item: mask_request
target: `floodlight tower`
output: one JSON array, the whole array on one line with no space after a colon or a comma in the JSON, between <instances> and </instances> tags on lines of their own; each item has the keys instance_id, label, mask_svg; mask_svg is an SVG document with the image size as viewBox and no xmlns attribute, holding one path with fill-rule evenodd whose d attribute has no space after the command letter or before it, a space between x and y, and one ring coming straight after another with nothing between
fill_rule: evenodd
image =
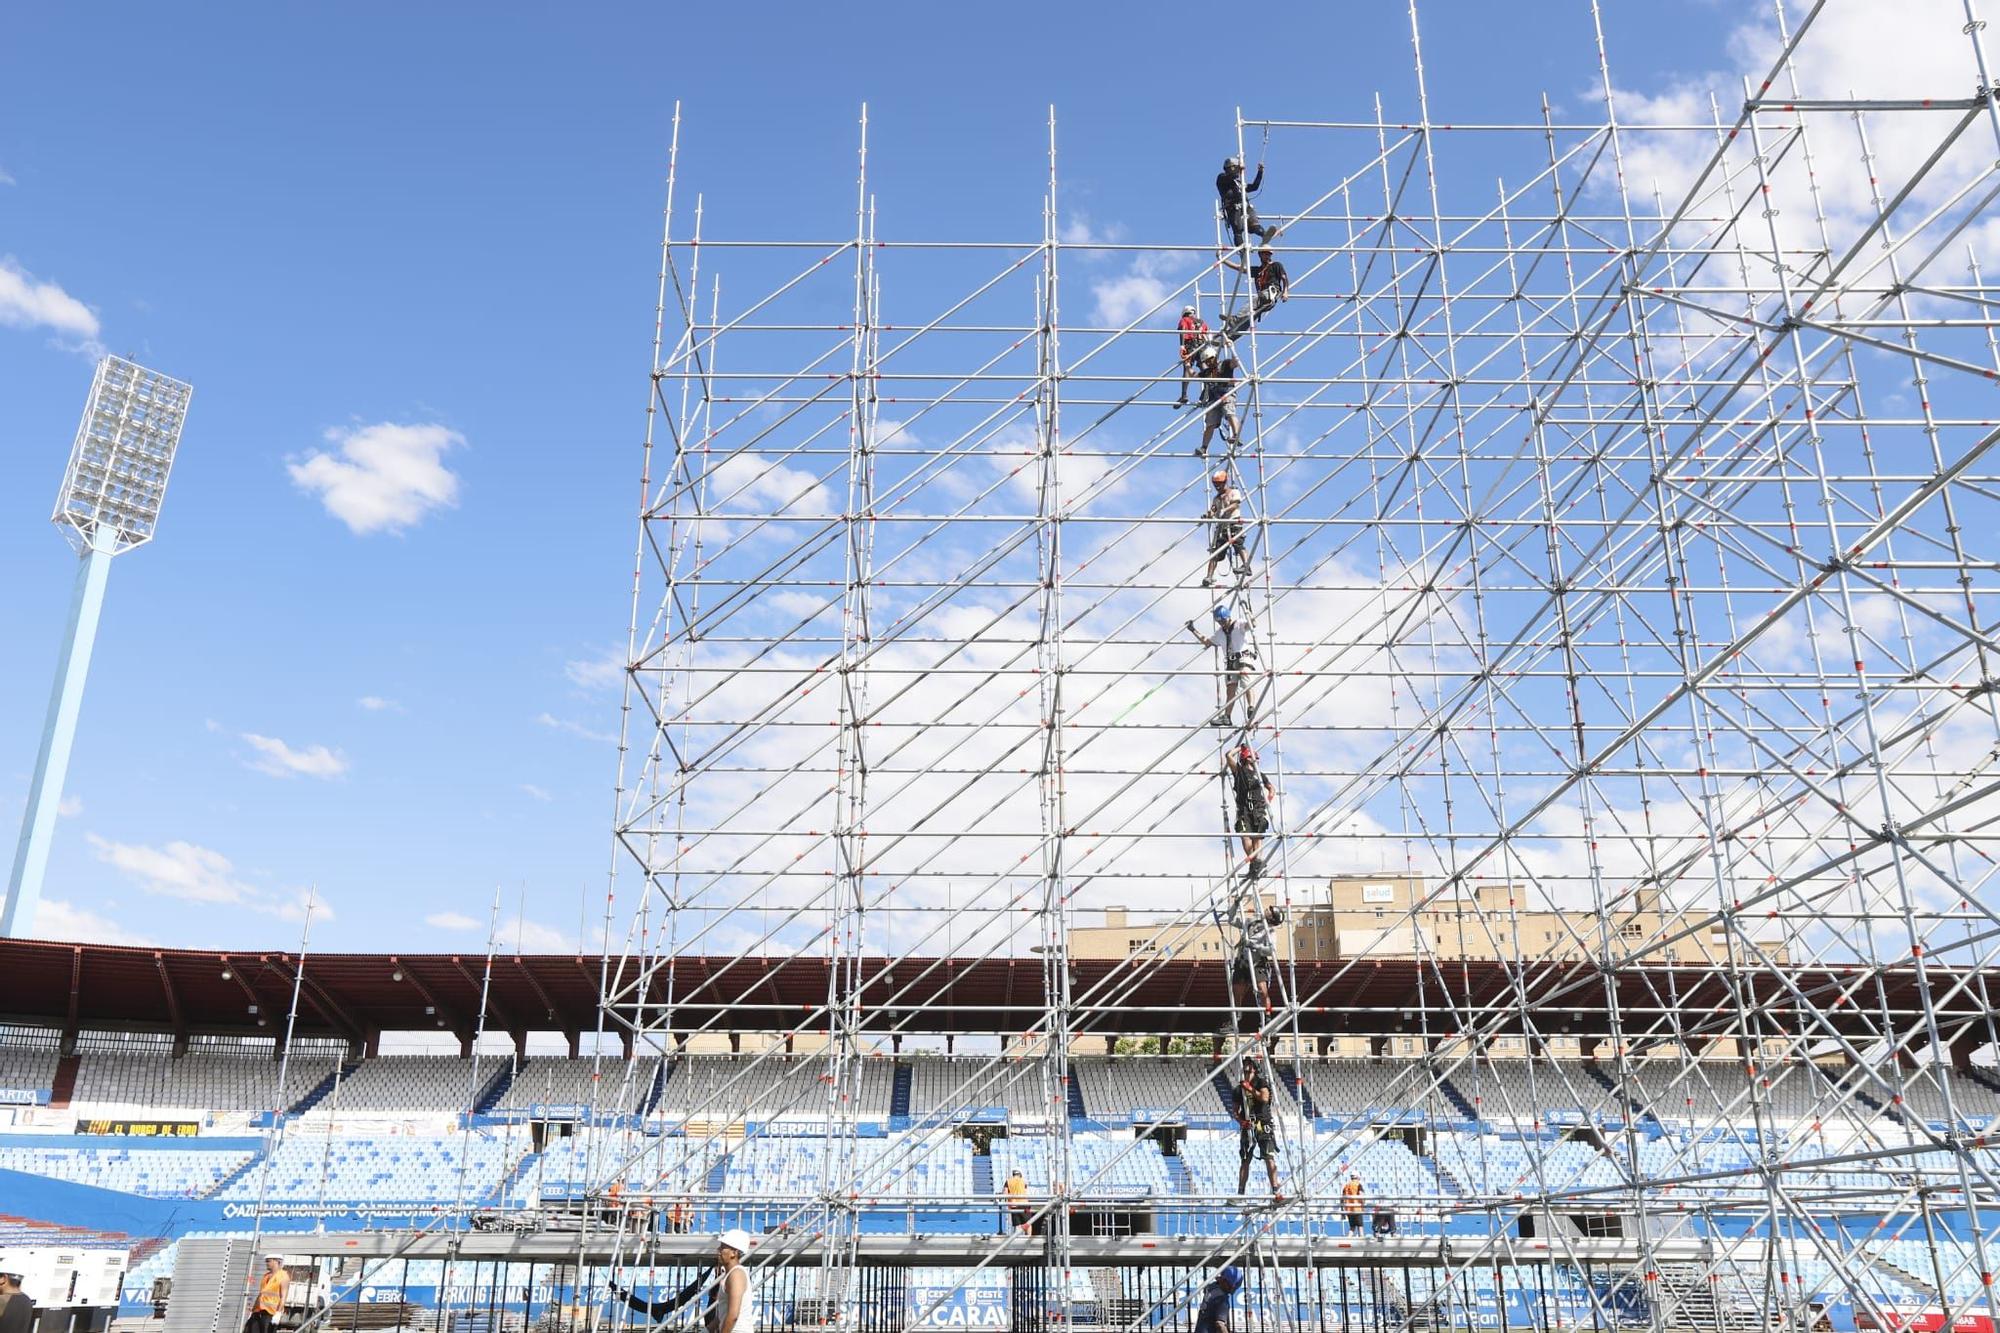
<instances>
[{"instance_id":1,"label":"floodlight tower","mask_svg":"<svg viewBox=\"0 0 2000 1333\"><path fill-rule=\"evenodd\" d=\"M192 391L190 385L116 357L105 357L98 364L52 517L78 551L79 561L68 632L63 645L4 906L0 908L0 936L13 937L32 926L42 887L112 557L152 539Z\"/></svg>"}]
</instances>

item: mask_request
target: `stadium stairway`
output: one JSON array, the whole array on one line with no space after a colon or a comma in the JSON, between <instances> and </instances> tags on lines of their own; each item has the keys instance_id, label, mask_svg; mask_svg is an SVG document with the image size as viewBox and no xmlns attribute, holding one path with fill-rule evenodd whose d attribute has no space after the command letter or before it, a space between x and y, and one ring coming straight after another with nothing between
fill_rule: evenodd
<instances>
[{"instance_id":1,"label":"stadium stairway","mask_svg":"<svg viewBox=\"0 0 2000 1333\"><path fill-rule=\"evenodd\" d=\"M1294 1100L1300 1107L1308 1120L1317 1119L1317 1111L1313 1101L1310 1089L1304 1082L1299 1070L1293 1062L1275 1062L1275 1068L1283 1085L1289 1090Z\"/></svg>"},{"instance_id":2,"label":"stadium stairway","mask_svg":"<svg viewBox=\"0 0 2000 1333\"><path fill-rule=\"evenodd\" d=\"M218 1199L224 1191L242 1180L263 1161L269 1149L268 1142L264 1148L253 1153L237 1168L229 1172L211 1189L205 1192L201 1197L205 1199Z\"/></svg>"},{"instance_id":3,"label":"stadium stairway","mask_svg":"<svg viewBox=\"0 0 2000 1333\"><path fill-rule=\"evenodd\" d=\"M1941 1296L1934 1282L1883 1255L1870 1253L1866 1245L1853 1247L1851 1253L1864 1264L1921 1293L1925 1300L1931 1302L1941 1302Z\"/></svg>"},{"instance_id":4,"label":"stadium stairway","mask_svg":"<svg viewBox=\"0 0 2000 1333\"><path fill-rule=\"evenodd\" d=\"M909 1117L913 1090L914 1068L906 1061L898 1060L894 1065L890 1109L890 1117L906 1123Z\"/></svg>"},{"instance_id":5,"label":"stadium stairway","mask_svg":"<svg viewBox=\"0 0 2000 1333\"><path fill-rule=\"evenodd\" d=\"M503 1062L498 1072L475 1100L472 1110L476 1114L488 1114L507 1092L519 1068L526 1065L527 1061L510 1059Z\"/></svg>"},{"instance_id":6,"label":"stadium stairway","mask_svg":"<svg viewBox=\"0 0 2000 1333\"><path fill-rule=\"evenodd\" d=\"M1447 1076L1439 1073L1437 1081L1439 1090L1466 1119L1475 1121L1480 1119L1479 1113L1473 1102L1468 1099L1452 1082Z\"/></svg>"},{"instance_id":7,"label":"stadium stairway","mask_svg":"<svg viewBox=\"0 0 2000 1333\"><path fill-rule=\"evenodd\" d=\"M656 1065L654 1078L639 1110L641 1118L651 1114L663 1096L666 1084L677 1066L677 1062L670 1058L664 1058Z\"/></svg>"},{"instance_id":8,"label":"stadium stairway","mask_svg":"<svg viewBox=\"0 0 2000 1333\"><path fill-rule=\"evenodd\" d=\"M712 1195L723 1193L728 1164L733 1156L733 1152L722 1154L710 1168L705 1183L705 1192Z\"/></svg>"},{"instance_id":9,"label":"stadium stairway","mask_svg":"<svg viewBox=\"0 0 2000 1333\"><path fill-rule=\"evenodd\" d=\"M1850 1096L1875 1112L1899 1124L1909 1126L1912 1122L1901 1107L1886 1104L1872 1092L1864 1089L1858 1079L1849 1081L1847 1076L1854 1072L1851 1065L1838 1079L1828 1070L1814 1061L1806 1061L1806 1067L1820 1078L1822 1086L1840 1095Z\"/></svg>"},{"instance_id":10,"label":"stadium stairway","mask_svg":"<svg viewBox=\"0 0 2000 1333\"><path fill-rule=\"evenodd\" d=\"M1080 1080L1073 1069L1066 1075L1067 1103L1068 1115L1072 1121L1080 1121L1087 1118L1087 1111Z\"/></svg>"},{"instance_id":11,"label":"stadium stairway","mask_svg":"<svg viewBox=\"0 0 2000 1333\"><path fill-rule=\"evenodd\" d=\"M542 1154L533 1150L523 1153L519 1162L502 1180L490 1195L487 1201L491 1206L506 1206L513 1191L527 1176L541 1159Z\"/></svg>"},{"instance_id":12,"label":"stadium stairway","mask_svg":"<svg viewBox=\"0 0 2000 1333\"><path fill-rule=\"evenodd\" d=\"M352 1077L359 1067L358 1062L342 1063L337 1072L330 1073L286 1111L288 1119L304 1115L330 1095L338 1083Z\"/></svg>"},{"instance_id":13,"label":"stadium stairway","mask_svg":"<svg viewBox=\"0 0 2000 1333\"><path fill-rule=\"evenodd\" d=\"M1609 1076L1595 1060L1584 1061L1584 1069L1593 1080L1616 1097L1625 1102L1629 1111L1637 1113L1643 1120L1659 1126L1660 1122L1647 1104L1638 1098L1623 1094L1614 1079Z\"/></svg>"},{"instance_id":14,"label":"stadium stairway","mask_svg":"<svg viewBox=\"0 0 2000 1333\"><path fill-rule=\"evenodd\" d=\"M2000 1078L1996 1078L1993 1072L1971 1065L1965 1065L1954 1069L1953 1073L1962 1074L1978 1085L1996 1093L2000 1093Z\"/></svg>"},{"instance_id":15,"label":"stadium stairway","mask_svg":"<svg viewBox=\"0 0 2000 1333\"><path fill-rule=\"evenodd\" d=\"M1168 1178L1175 1194L1188 1197L1196 1192L1191 1173L1184 1158L1178 1153L1164 1157Z\"/></svg>"},{"instance_id":16,"label":"stadium stairway","mask_svg":"<svg viewBox=\"0 0 2000 1333\"><path fill-rule=\"evenodd\" d=\"M972 1190L975 1198L990 1198L994 1196L995 1186L992 1157L987 1154L976 1154L971 1158L972 1176Z\"/></svg>"},{"instance_id":17,"label":"stadium stairway","mask_svg":"<svg viewBox=\"0 0 2000 1333\"><path fill-rule=\"evenodd\" d=\"M52 1082L50 1108L55 1109L67 1108L70 1104L80 1068L81 1055L71 1054L60 1057Z\"/></svg>"},{"instance_id":18,"label":"stadium stairway","mask_svg":"<svg viewBox=\"0 0 2000 1333\"><path fill-rule=\"evenodd\" d=\"M1234 1091L1227 1078L1223 1066L1218 1066L1211 1073L1211 1083L1217 1094L1225 1112L1233 1117L1236 1113L1236 1105Z\"/></svg>"}]
</instances>

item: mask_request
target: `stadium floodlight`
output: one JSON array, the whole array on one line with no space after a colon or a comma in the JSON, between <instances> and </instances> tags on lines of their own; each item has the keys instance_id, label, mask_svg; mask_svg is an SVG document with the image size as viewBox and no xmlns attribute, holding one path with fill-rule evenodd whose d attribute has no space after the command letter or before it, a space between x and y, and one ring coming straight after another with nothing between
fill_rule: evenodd
<instances>
[{"instance_id":1,"label":"stadium floodlight","mask_svg":"<svg viewBox=\"0 0 2000 1333\"><path fill-rule=\"evenodd\" d=\"M4 907L0 907L0 936L12 937L31 927L38 904L112 557L153 538L192 391L189 385L115 356L99 361L52 516L80 556L68 630L61 653Z\"/></svg>"}]
</instances>

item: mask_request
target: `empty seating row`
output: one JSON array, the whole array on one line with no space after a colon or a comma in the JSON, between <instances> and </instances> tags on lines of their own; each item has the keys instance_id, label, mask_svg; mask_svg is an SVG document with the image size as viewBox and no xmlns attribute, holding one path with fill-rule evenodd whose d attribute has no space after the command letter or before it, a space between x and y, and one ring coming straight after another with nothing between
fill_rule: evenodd
<instances>
[{"instance_id":1,"label":"empty seating row","mask_svg":"<svg viewBox=\"0 0 2000 1333\"><path fill-rule=\"evenodd\" d=\"M405 1137L360 1140L306 1133L287 1138L264 1164L248 1172L221 1191L216 1197L234 1202L259 1199L445 1203L463 1201L469 1206L490 1198L525 1151L525 1145L482 1133L435 1138Z\"/></svg>"},{"instance_id":2,"label":"empty seating row","mask_svg":"<svg viewBox=\"0 0 2000 1333\"><path fill-rule=\"evenodd\" d=\"M60 1057L54 1044L37 1046L0 1046L0 1088L25 1091L46 1091L52 1087Z\"/></svg>"},{"instance_id":3,"label":"empty seating row","mask_svg":"<svg viewBox=\"0 0 2000 1333\"><path fill-rule=\"evenodd\" d=\"M41 1176L155 1197L200 1197L208 1194L227 1177L250 1161L252 1154L242 1150L154 1149L7 1146L0 1148L0 1168L29 1172Z\"/></svg>"},{"instance_id":4,"label":"empty seating row","mask_svg":"<svg viewBox=\"0 0 2000 1333\"><path fill-rule=\"evenodd\" d=\"M176 1058L165 1052L92 1051L82 1055L72 1096L74 1102L119 1104L157 1108L187 1108L217 1111L265 1111L288 1108L335 1071L336 1062L324 1057L297 1057L284 1064L284 1084L279 1084L281 1063L267 1055L192 1052Z\"/></svg>"}]
</instances>

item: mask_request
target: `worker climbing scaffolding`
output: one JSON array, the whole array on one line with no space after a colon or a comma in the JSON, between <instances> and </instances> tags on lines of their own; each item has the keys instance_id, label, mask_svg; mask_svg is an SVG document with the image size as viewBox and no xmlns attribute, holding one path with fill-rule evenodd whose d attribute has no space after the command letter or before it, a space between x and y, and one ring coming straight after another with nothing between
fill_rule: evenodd
<instances>
[{"instance_id":1,"label":"worker climbing scaffolding","mask_svg":"<svg viewBox=\"0 0 2000 1333\"><path fill-rule=\"evenodd\" d=\"M1247 183L1244 178L1244 163L1240 157L1232 155L1226 159L1216 179L1216 187L1224 221L1231 233L1233 247L1242 248L1247 234L1254 234L1262 241L1267 241L1276 231L1264 225L1247 197L1261 190L1265 166L1261 161L1254 176Z\"/></svg>"},{"instance_id":2,"label":"worker climbing scaffolding","mask_svg":"<svg viewBox=\"0 0 2000 1333\"><path fill-rule=\"evenodd\" d=\"M1269 832L1271 805L1276 796L1276 789L1268 775L1262 772L1253 748L1246 742L1224 755L1225 773L1229 778L1234 810L1233 831L1241 837L1246 866L1246 878L1253 882L1261 876L1263 868L1260 853L1265 835Z\"/></svg>"},{"instance_id":3,"label":"worker climbing scaffolding","mask_svg":"<svg viewBox=\"0 0 2000 1333\"><path fill-rule=\"evenodd\" d=\"M1246 1195L1250 1166L1253 1157L1261 1156L1265 1164L1273 1202L1282 1202L1277 1163L1273 1086L1260 1061L1253 1056L1246 1056L1236 1091L1236 1115L1239 1127L1239 1195Z\"/></svg>"},{"instance_id":4,"label":"worker climbing scaffolding","mask_svg":"<svg viewBox=\"0 0 2000 1333\"><path fill-rule=\"evenodd\" d=\"M1248 683L1256 668L1257 655L1252 626L1248 618L1237 616L1228 604L1220 604L1212 609L1215 633L1205 635L1191 619L1185 625L1200 644L1221 650L1224 657L1224 703L1214 719L1214 725L1229 726L1239 693L1246 698L1244 728L1248 729L1252 721Z\"/></svg>"},{"instance_id":5,"label":"worker climbing scaffolding","mask_svg":"<svg viewBox=\"0 0 2000 1333\"><path fill-rule=\"evenodd\" d=\"M1245 539L1245 525L1242 518L1243 498L1241 490L1232 484L1229 470L1221 469L1212 474L1210 503L1203 516L1209 525L1209 558L1202 582L1204 588L1213 587L1217 566L1226 559L1230 560L1232 574L1239 583L1250 576L1251 566Z\"/></svg>"},{"instance_id":6,"label":"worker climbing scaffolding","mask_svg":"<svg viewBox=\"0 0 2000 1333\"><path fill-rule=\"evenodd\" d=\"M1273 998L1281 989L1276 966L1276 952L1273 931L1284 919L1282 908L1274 904L1265 905L1247 882L1234 898L1222 923L1235 939L1230 974L1233 1006L1240 1010L1255 1010L1267 1015L1274 1012Z\"/></svg>"},{"instance_id":7,"label":"worker climbing scaffolding","mask_svg":"<svg viewBox=\"0 0 2000 1333\"><path fill-rule=\"evenodd\" d=\"M1217 339L1209 338L1200 345L1196 353L1197 367L1202 386L1199 400L1204 409L1203 431L1195 452L1196 456L1206 457L1212 437L1220 430L1226 447L1232 452L1240 445L1240 429L1234 406L1240 368L1236 357Z\"/></svg>"},{"instance_id":8,"label":"worker climbing scaffolding","mask_svg":"<svg viewBox=\"0 0 2000 1333\"><path fill-rule=\"evenodd\" d=\"M1222 323L1222 335L1233 342L1289 296L1289 276L1282 262L1275 258L1274 252L1268 242L1258 248L1256 263L1248 267L1228 260L1223 261L1225 267L1241 272L1247 272L1252 281L1252 299L1249 308L1226 315Z\"/></svg>"},{"instance_id":9,"label":"worker climbing scaffolding","mask_svg":"<svg viewBox=\"0 0 2000 1333\"><path fill-rule=\"evenodd\" d=\"M1206 457L1212 437L1221 432L1229 452L1208 475L1210 488L1201 519L1207 544L1202 588L1224 588L1211 613L1212 626L1187 622L1190 633L1221 656L1221 706L1209 723L1223 729L1220 771L1227 856L1242 855L1224 877L1211 913L1225 939L1231 1017L1218 1038L1218 1058L1241 1043L1234 1100L1240 1131L1239 1194L1246 1191L1252 1158L1263 1157L1274 1206L1280 1203L1276 1114L1266 1046L1286 991L1274 934L1286 919L1282 905L1259 892L1265 876L1268 840L1275 835L1277 790L1252 743L1261 724L1256 677L1260 670L1252 610L1251 529L1238 453L1255 450L1255 343L1236 344L1290 296L1290 276L1273 250L1279 229L1260 218L1250 199L1264 184L1263 161L1246 177L1243 156L1231 155L1216 181L1222 221L1237 255L1222 254L1219 267L1248 277L1219 294L1221 312L1215 334L1192 333L1186 311L1179 327L1183 377L1197 379L1206 420L1196 455Z\"/></svg>"},{"instance_id":10,"label":"worker climbing scaffolding","mask_svg":"<svg viewBox=\"0 0 2000 1333\"><path fill-rule=\"evenodd\" d=\"M1181 371L1180 394L1175 406L1179 409L1187 404L1189 383L1198 377L1202 359L1200 354L1211 342L1209 326L1200 318L1195 304L1188 304L1183 307L1177 326L1179 363Z\"/></svg>"}]
</instances>

